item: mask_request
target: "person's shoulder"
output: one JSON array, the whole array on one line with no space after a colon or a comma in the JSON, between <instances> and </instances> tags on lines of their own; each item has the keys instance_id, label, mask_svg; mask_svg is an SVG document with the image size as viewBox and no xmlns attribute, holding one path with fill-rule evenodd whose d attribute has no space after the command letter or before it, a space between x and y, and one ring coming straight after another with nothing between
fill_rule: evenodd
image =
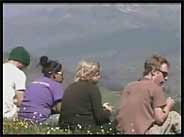
<instances>
[{"instance_id":1,"label":"person's shoulder","mask_svg":"<svg viewBox=\"0 0 184 137\"><path fill-rule=\"evenodd\" d=\"M37 79L40 81L45 82L46 82L50 84L56 84L59 83L54 80L48 77L44 76L41 77Z\"/></svg>"},{"instance_id":2,"label":"person's shoulder","mask_svg":"<svg viewBox=\"0 0 184 137\"><path fill-rule=\"evenodd\" d=\"M13 71L15 71L16 74L22 77L26 78L26 76L25 72L16 67L15 68Z\"/></svg>"},{"instance_id":3,"label":"person's shoulder","mask_svg":"<svg viewBox=\"0 0 184 137\"><path fill-rule=\"evenodd\" d=\"M86 82L87 85L92 88L98 88L97 83L91 82L93 81L90 81Z\"/></svg>"},{"instance_id":4,"label":"person's shoulder","mask_svg":"<svg viewBox=\"0 0 184 137\"><path fill-rule=\"evenodd\" d=\"M88 81L82 80L75 82L70 85L73 86L85 86L83 87L88 86L93 86L93 83Z\"/></svg>"},{"instance_id":5,"label":"person's shoulder","mask_svg":"<svg viewBox=\"0 0 184 137\"><path fill-rule=\"evenodd\" d=\"M4 63L3 64L3 68L14 70L15 69L19 69L17 67L10 63L6 62Z\"/></svg>"},{"instance_id":6,"label":"person's shoulder","mask_svg":"<svg viewBox=\"0 0 184 137\"><path fill-rule=\"evenodd\" d=\"M3 66L7 66L7 64L9 63L5 62L4 61Z\"/></svg>"},{"instance_id":7,"label":"person's shoulder","mask_svg":"<svg viewBox=\"0 0 184 137\"><path fill-rule=\"evenodd\" d=\"M3 71L8 69L6 68L9 68L9 65L6 61L4 64L3 62Z\"/></svg>"},{"instance_id":8,"label":"person's shoulder","mask_svg":"<svg viewBox=\"0 0 184 137\"><path fill-rule=\"evenodd\" d=\"M146 80L142 82L145 82L143 83L146 87L146 85L154 88L160 88L154 81L150 80Z\"/></svg>"},{"instance_id":9,"label":"person's shoulder","mask_svg":"<svg viewBox=\"0 0 184 137\"><path fill-rule=\"evenodd\" d=\"M68 90L77 89L77 87L79 83L78 82L74 82L70 84L66 87L65 91Z\"/></svg>"},{"instance_id":10,"label":"person's shoulder","mask_svg":"<svg viewBox=\"0 0 184 137\"><path fill-rule=\"evenodd\" d=\"M136 81L132 81L127 84L126 88L130 88L143 87L145 88L155 86L155 83L150 80L140 80Z\"/></svg>"},{"instance_id":11,"label":"person's shoulder","mask_svg":"<svg viewBox=\"0 0 184 137\"><path fill-rule=\"evenodd\" d=\"M137 82L142 85L148 86L152 85L150 86L156 86L156 85L152 80L146 79L144 79Z\"/></svg>"},{"instance_id":12,"label":"person's shoulder","mask_svg":"<svg viewBox=\"0 0 184 137\"><path fill-rule=\"evenodd\" d=\"M154 82L155 81L150 80L146 80L142 82L142 86L147 89L151 91L155 91L153 92L158 91L159 92L163 90L162 87L161 87Z\"/></svg>"},{"instance_id":13,"label":"person's shoulder","mask_svg":"<svg viewBox=\"0 0 184 137\"><path fill-rule=\"evenodd\" d=\"M54 88L59 87L59 88L63 86L63 84L56 81L50 78L48 78L44 76L42 78L41 76L38 80L38 81L43 82L48 84L49 86Z\"/></svg>"},{"instance_id":14,"label":"person's shoulder","mask_svg":"<svg viewBox=\"0 0 184 137\"><path fill-rule=\"evenodd\" d=\"M98 90L98 88L97 84L93 83L95 82L89 81L79 81L79 86L84 89L88 89L86 90L91 91Z\"/></svg>"},{"instance_id":15,"label":"person's shoulder","mask_svg":"<svg viewBox=\"0 0 184 137\"><path fill-rule=\"evenodd\" d=\"M126 87L130 87L135 86L141 82L138 81L132 81L128 83Z\"/></svg>"}]
</instances>

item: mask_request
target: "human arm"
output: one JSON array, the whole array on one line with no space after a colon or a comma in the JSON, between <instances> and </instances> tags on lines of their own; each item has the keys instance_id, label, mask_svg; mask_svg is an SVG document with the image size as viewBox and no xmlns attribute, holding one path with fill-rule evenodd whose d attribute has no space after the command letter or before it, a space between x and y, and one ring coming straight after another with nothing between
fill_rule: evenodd
<instances>
[{"instance_id":1,"label":"human arm","mask_svg":"<svg viewBox=\"0 0 184 137\"><path fill-rule=\"evenodd\" d=\"M23 100L26 87L26 74L25 76L24 72L20 71L19 70L17 74L14 78L15 86L15 95L13 99L14 99L14 103L17 107L21 107L20 106Z\"/></svg>"},{"instance_id":2,"label":"human arm","mask_svg":"<svg viewBox=\"0 0 184 137\"><path fill-rule=\"evenodd\" d=\"M110 111L106 110L103 109L101 95L99 90L98 87L94 86L92 86L90 92L90 99L92 107L93 114L96 122L98 126L99 125L101 125L102 124L110 121L110 117L111 113Z\"/></svg>"},{"instance_id":3,"label":"human arm","mask_svg":"<svg viewBox=\"0 0 184 137\"><path fill-rule=\"evenodd\" d=\"M57 101L59 102L55 102L57 103L52 107L51 112L53 114L60 113L62 109L62 101Z\"/></svg>"},{"instance_id":4,"label":"human arm","mask_svg":"<svg viewBox=\"0 0 184 137\"><path fill-rule=\"evenodd\" d=\"M112 106L107 102L106 101L103 105L104 110L106 110L112 113Z\"/></svg>"},{"instance_id":5,"label":"human arm","mask_svg":"<svg viewBox=\"0 0 184 137\"><path fill-rule=\"evenodd\" d=\"M21 107L20 106L23 100L24 94L25 91L23 90L17 90L14 98L14 103L17 107Z\"/></svg>"},{"instance_id":6,"label":"human arm","mask_svg":"<svg viewBox=\"0 0 184 137\"><path fill-rule=\"evenodd\" d=\"M53 114L60 113L62 109L62 100L64 93L63 85L57 83L55 86L53 86L51 90L52 90L53 104L52 108L51 109L51 113Z\"/></svg>"},{"instance_id":7,"label":"human arm","mask_svg":"<svg viewBox=\"0 0 184 137\"><path fill-rule=\"evenodd\" d=\"M152 98L153 102L152 103L154 110L153 108L154 112L154 116L156 124L160 125L163 124L163 123L166 119L169 113L169 112L172 108L174 104L174 100L169 97L168 99L165 99L165 97L163 89L161 87L155 86L157 87L152 88L152 94L153 92L152 96L153 94Z\"/></svg>"},{"instance_id":8,"label":"human arm","mask_svg":"<svg viewBox=\"0 0 184 137\"><path fill-rule=\"evenodd\" d=\"M161 125L166 119L169 113L173 107L174 103L174 100L170 97L169 97L166 102L166 105L162 107L158 107L154 109L155 116L155 120L157 124Z\"/></svg>"}]
</instances>

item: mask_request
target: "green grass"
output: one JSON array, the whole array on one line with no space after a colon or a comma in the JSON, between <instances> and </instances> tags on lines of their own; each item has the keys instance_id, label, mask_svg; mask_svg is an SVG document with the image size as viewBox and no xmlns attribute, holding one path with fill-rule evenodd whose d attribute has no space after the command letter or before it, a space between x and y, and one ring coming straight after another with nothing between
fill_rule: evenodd
<instances>
[{"instance_id":1,"label":"green grass","mask_svg":"<svg viewBox=\"0 0 184 137\"><path fill-rule=\"evenodd\" d=\"M103 128L103 127L96 131L86 130L76 130L73 132L69 130L64 131L66 130L61 129L58 127L50 127L46 125L41 124L39 125L31 124L24 121L22 121L15 119L11 121L4 119L3 122L3 134L117 134L119 133L115 133L111 128ZM102 98L102 102L109 102L114 108L113 107L113 112L115 112L117 108L119 100L120 100L120 95L116 92L109 91L104 88L100 88L101 90ZM180 102L176 102L174 108L174 110L180 113L181 113L181 104Z\"/></svg>"},{"instance_id":2,"label":"green grass","mask_svg":"<svg viewBox=\"0 0 184 137\"><path fill-rule=\"evenodd\" d=\"M119 92L117 91L110 91L102 87L100 89L102 97L102 102L104 103L105 102L109 102L111 106L112 105L114 108L113 107L114 111L117 107L119 102L120 96Z\"/></svg>"},{"instance_id":3,"label":"green grass","mask_svg":"<svg viewBox=\"0 0 184 137\"><path fill-rule=\"evenodd\" d=\"M24 121L22 121L15 119L12 121L11 121L4 119L3 122L3 134L115 134L112 130L111 128L102 128L98 130L94 131L88 130L76 130L73 132L69 130L64 131L66 130L61 129L58 127L50 127L46 125L40 124L42 125L37 125L28 123ZM102 93L102 101L105 102L109 102L112 106L116 107L116 106L118 100L118 98L117 94L114 93L102 88L101 95Z\"/></svg>"},{"instance_id":4,"label":"green grass","mask_svg":"<svg viewBox=\"0 0 184 137\"><path fill-rule=\"evenodd\" d=\"M69 134L72 132L68 130L69 131L64 131L58 127L52 128L54 127L49 127L46 125L37 125L32 123L32 124L27 122L15 119L11 121L4 119L3 122L3 134Z\"/></svg>"},{"instance_id":5,"label":"green grass","mask_svg":"<svg viewBox=\"0 0 184 137\"><path fill-rule=\"evenodd\" d=\"M72 131L68 129L61 129L58 127L50 127L46 125L40 124L40 125L28 122L23 121L16 119L15 119L11 121L4 119L3 122L3 134L65 134L63 135L72 134L119 134L110 126L108 126L110 123L103 127L103 126L98 127L100 128L92 129L88 129L84 130L84 129L77 128L73 131Z\"/></svg>"}]
</instances>

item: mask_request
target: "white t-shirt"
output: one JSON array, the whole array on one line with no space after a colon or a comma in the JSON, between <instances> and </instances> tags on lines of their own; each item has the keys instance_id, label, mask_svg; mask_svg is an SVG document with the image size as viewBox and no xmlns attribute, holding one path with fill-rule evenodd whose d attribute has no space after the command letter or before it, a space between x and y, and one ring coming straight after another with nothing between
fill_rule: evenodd
<instances>
[{"instance_id":1,"label":"white t-shirt","mask_svg":"<svg viewBox=\"0 0 184 137\"><path fill-rule=\"evenodd\" d=\"M16 92L16 90L25 90L26 84L26 77L25 73L15 66L14 64L8 62L3 64L3 117L6 118L10 119L16 116L17 114L17 109L18 109L14 103L13 102L13 97L15 96Z\"/></svg>"}]
</instances>

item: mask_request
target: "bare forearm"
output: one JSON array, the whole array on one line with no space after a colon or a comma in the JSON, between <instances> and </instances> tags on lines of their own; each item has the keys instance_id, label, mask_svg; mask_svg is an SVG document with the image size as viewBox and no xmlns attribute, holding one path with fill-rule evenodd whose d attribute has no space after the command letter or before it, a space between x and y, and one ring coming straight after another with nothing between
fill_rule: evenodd
<instances>
[{"instance_id":1,"label":"bare forearm","mask_svg":"<svg viewBox=\"0 0 184 137\"><path fill-rule=\"evenodd\" d=\"M172 108L171 107L171 106L167 104L167 105L162 109L164 113L168 115L168 114Z\"/></svg>"},{"instance_id":2,"label":"bare forearm","mask_svg":"<svg viewBox=\"0 0 184 137\"><path fill-rule=\"evenodd\" d=\"M60 113L62 108L62 102L58 102L52 109L52 112L55 113Z\"/></svg>"},{"instance_id":3,"label":"bare forearm","mask_svg":"<svg viewBox=\"0 0 184 137\"><path fill-rule=\"evenodd\" d=\"M17 107L21 107L20 106L23 100L24 96L24 91L16 91L16 94L14 98L15 102L14 103Z\"/></svg>"},{"instance_id":4,"label":"bare forearm","mask_svg":"<svg viewBox=\"0 0 184 137\"><path fill-rule=\"evenodd\" d=\"M162 110L161 119L161 123L163 123L166 119L171 109L172 109L170 105L168 103Z\"/></svg>"},{"instance_id":5,"label":"bare forearm","mask_svg":"<svg viewBox=\"0 0 184 137\"><path fill-rule=\"evenodd\" d=\"M13 101L15 102L13 102L17 107L21 107L20 106L23 100L23 97L16 97L16 99L15 97Z\"/></svg>"}]
</instances>

